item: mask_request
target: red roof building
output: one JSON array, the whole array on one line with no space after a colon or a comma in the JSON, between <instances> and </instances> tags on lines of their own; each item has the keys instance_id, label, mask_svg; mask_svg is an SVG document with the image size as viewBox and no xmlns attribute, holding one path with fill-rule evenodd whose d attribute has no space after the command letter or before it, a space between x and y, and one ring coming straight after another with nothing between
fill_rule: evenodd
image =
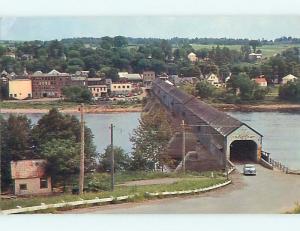
<instances>
[{"instance_id":1,"label":"red roof building","mask_svg":"<svg viewBox=\"0 0 300 231\"><path fill-rule=\"evenodd\" d=\"M267 87L267 82L263 75L254 79L255 83L259 85L257 86L263 87Z\"/></svg>"},{"instance_id":2,"label":"red roof building","mask_svg":"<svg viewBox=\"0 0 300 231\"><path fill-rule=\"evenodd\" d=\"M41 159L37 159L35 160L29 160L11 161L11 176L14 182L14 191L15 195L21 195L42 194L47 194L52 192L51 182L51 178L45 175L45 169L46 161Z\"/></svg>"}]
</instances>

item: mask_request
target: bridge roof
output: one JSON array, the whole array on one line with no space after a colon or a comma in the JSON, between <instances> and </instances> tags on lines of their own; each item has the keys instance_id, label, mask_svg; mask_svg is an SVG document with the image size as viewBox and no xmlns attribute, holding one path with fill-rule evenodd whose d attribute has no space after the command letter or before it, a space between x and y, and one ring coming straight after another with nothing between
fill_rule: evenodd
<instances>
[{"instance_id":1,"label":"bridge roof","mask_svg":"<svg viewBox=\"0 0 300 231\"><path fill-rule=\"evenodd\" d=\"M153 84L158 87L164 91L167 92L170 97L176 98L176 100L184 105L186 109L192 113L194 117L198 118L205 123L214 129L219 133L224 136L226 136L244 124L240 121L223 112L222 112L211 106L199 100L195 97L191 95L185 93L175 87L168 84L161 80L156 79ZM186 121L187 123L190 121Z\"/></svg>"},{"instance_id":2,"label":"bridge roof","mask_svg":"<svg viewBox=\"0 0 300 231\"><path fill-rule=\"evenodd\" d=\"M208 125L213 128L222 135L226 136L236 129L240 127L243 123L227 114L218 110L211 106L195 98L185 104L187 110L191 111L195 116L199 118L203 121Z\"/></svg>"},{"instance_id":3,"label":"bridge roof","mask_svg":"<svg viewBox=\"0 0 300 231\"><path fill-rule=\"evenodd\" d=\"M169 90L169 95L175 98L176 98L176 100L183 104L184 104L191 100L195 98L194 96L187 94L180 90L173 87L173 88L170 92Z\"/></svg>"}]
</instances>

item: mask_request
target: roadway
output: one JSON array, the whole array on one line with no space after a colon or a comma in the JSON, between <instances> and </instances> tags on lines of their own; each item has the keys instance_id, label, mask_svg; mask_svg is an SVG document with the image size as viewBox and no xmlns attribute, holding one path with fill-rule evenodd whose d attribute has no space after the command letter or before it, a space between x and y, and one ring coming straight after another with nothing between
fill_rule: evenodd
<instances>
[{"instance_id":1,"label":"roadway","mask_svg":"<svg viewBox=\"0 0 300 231\"><path fill-rule=\"evenodd\" d=\"M279 171L274 171L266 169L259 165L256 165L257 171L257 176L245 176L241 174L242 169L242 165L238 165L236 172L231 175L233 182L232 184L221 189L214 191L192 196L152 200L140 203L130 203L92 207L67 211L64 213L77 213L134 214L170 214L193 213L284 213L295 207L295 203L300 200L300 175L291 175L285 174Z\"/></svg>"}]
</instances>

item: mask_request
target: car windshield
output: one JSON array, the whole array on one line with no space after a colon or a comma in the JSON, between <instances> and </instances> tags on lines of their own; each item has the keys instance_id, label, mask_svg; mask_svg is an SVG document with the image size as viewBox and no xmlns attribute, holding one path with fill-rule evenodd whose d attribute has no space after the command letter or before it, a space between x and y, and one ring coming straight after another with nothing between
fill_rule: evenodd
<instances>
[{"instance_id":1,"label":"car windshield","mask_svg":"<svg viewBox=\"0 0 300 231\"><path fill-rule=\"evenodd\" d=\"M245 168L255 168L255 166L253 165L245 165Z\"/></svg>"}]
</instances>

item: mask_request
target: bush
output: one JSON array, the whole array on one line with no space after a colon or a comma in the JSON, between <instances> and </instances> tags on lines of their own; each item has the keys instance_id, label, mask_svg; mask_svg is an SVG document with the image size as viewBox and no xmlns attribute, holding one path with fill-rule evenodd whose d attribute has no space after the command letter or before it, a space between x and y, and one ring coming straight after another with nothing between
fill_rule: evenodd
<instances>
[{"instance_id":1,"label":"bush","mask_svg":"<svg viewBox=\"0 0 300 231\"><path fill-rule=\"evenodd\" d=\"M202 98L208 98L212 96L213 96L214 93L216 89L213 85L206 81L202 81L198 83L197 83L196 87L196 91L198 95Z\"/></svg>"},{"instance_id":2,"label":"bush","mask_svg":"<svg viewBox=\"0 0 300 231\"><path fill-rule=\"evenodd\" d=\"M91 93L87 88L78 86L72 86L68 87L64 87L62 90L62 92L64 96L68 101L82 103L87 102L91 102L92 98L92 94Z\"/></svg>"},{"instance_id":3,"label":"bush","mask_svg":"<svg viewBox=\"0 0 300 231\"><path fill-rule=\"evenodd\" d=\"M279 91L279 97L284 100L292 101L296 102L300 102L300 81L296 81L298 82L289 82L286 84L282 86L280 86Z\"/></svg>"},{"instance_id":4,"label":"bush","mask_svg":"<svg viewBox=\"0 0 300 231\"><path fill-rule=\"evenodd\" d=\"M265 97L267 93L267 89L259 88L254 91L254 95L253 96L254 100L261 100L265 99Z\"/></svg>"}]
</instances>

